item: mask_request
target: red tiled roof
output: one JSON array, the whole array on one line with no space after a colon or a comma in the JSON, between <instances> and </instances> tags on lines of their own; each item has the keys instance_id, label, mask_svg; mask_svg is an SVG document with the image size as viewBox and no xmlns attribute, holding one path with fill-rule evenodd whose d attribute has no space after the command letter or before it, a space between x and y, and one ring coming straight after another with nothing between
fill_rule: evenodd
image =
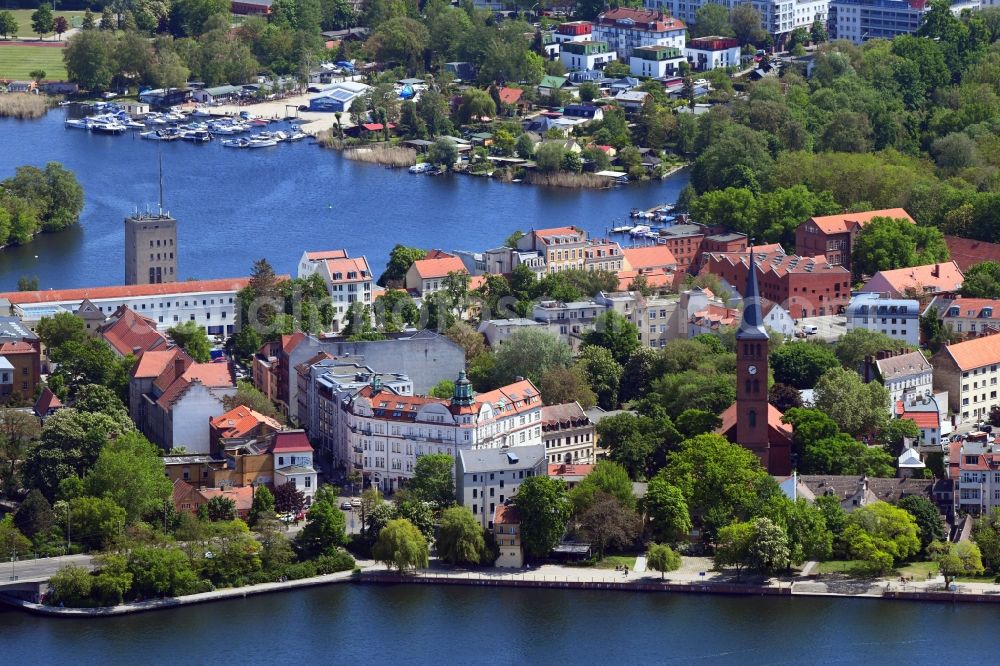
<instances>
[{"instance_id":1,"label":"red tiled roof","mask_svg":"<svg viewBox=\"0 0 1000 666\"><path fill-rule=\"evenodd\" d=\"M446 276L452 272L468 272L460 258L452 256L438 258L417 260L414 263L417 273L421 279L441 278Z\"/></svg>"},{"instance_id":2,"label":"red tiled roof","mask_svg":"<svg viewBox=\"0 0 1000 666\"><path fill-rule=\"evenodd\" d=\"M347 258L347 253L345 249L335 249L337 250L306 252L307 259L311 261L319 261L333 259L338 259Z\"/></svg>"},{"instance_id":3,"label":"red tiled roof","mask_svg":"<svg viewBox=\"0 0 1000 666\"><path fill-rule=\"evenodd\" d=\"M858 226L863 226L872 219L876 217L886 217L896 219L904 219L916 225L915 220L902 208L892 208L879 210L814 217L809 219L822 231L828 234L847 232Z\"/></svg>"},{"instance_id":4,"label":"red tiled roof","mask_svg":"<svg viewBox=\"0 0 1000 666\"><path fill-rule=\"evenodd\" d=\"M100 336L119 353L123 356L131 354L138 348L139 353L166 348L169 344L167 338L156 329L156 325L149 319L141 316L125 306L120 306L111 317L115 320L98 328Z\"/></svg>"},{"instance_id":5,"label":"red tiled roof","mask_svg":"<svg viewBox=\"0 0 1000 666\"><path fill-rule=\"evenodd\" d=\"M671 17L660 11L620 7L605 11L598 16L597 22L603 25L614 25L621 21L631 21L635 23L634 29L660 32L670 30L686 30L686 25L678 19Z\"/></svg>"},{"instance_id":6,"label":"red tiled roof","mask_svg":"<svg viewBox=\"0 0 1000 666\"><path fill-rule=\"evenodd\" d=\"M885 287L889 287L897 293L902 294L910 289L926 292L953 292L961 288L964 281L964 277L954 260L935 264L883 271L876 274L862 290L863 292L886 291Z\"/></svg>"},{"instance_id":7,"label":"red tiled roof","mask_svg":"<svg viewBox=\"0 0 1000 666\"><path fill-rule=\"evenodd\" d=\"M768 405L768 423L769 429L775 429L781 431L789 437L792 435L792 426L782 421L783 413L770 403ZM735 402L720 415L721 423L720 427L716 431L717 434L724 434L728 432L736 426L737 418L737 405Z\"/></svg>"},{"instance_id":8,"label":"red tiled roof","mask_svg":"<svg viewBox=\"0 0 1000 666\"><path fill-rule=\"evenodd\" d=\"M990 335L946 346L944 351L951 356L957 366L964 371L973 369L992 364L1000 363L1000 335Z\"/></svg>"},{"instance_id":9,"label":"red tiled roof","mask_svg":"<svg viewBox=\"0 0 1000 666\"><path fill-rule=\"evenodd\" d=\"M184 500L193 496L197 500L203 498L195 487L181 479L176 479L173 485L172 494L172 501L176 509L179 509Z\"/></svg>"},{"instance_id":10,"label":"red tiled roof","mask_svg":"<svg viewBox=\"0 0 1000 666\"><path fill-rule=\"evenodd\" d=\"M313 448L309 442L308 438L303 430L294 430L290 431L278 432L271 437L270 452L275 453L312 452Z\"/></svg>"},{"instance_id":11,"label":"red tiled roof","mask_svg":"<svg viewBox=\"0 0 1000 666\"><path fill-rule=\"evenodd\" d=\"M690 323L700 326L716 329L723 326L732 326L740 314L739 310L713 304L709 304L706 309L695 312L690 319Z\"/></svg>"},{"instance_id":12,"label":"red tiled roof","mask_svg":"<svg viewBox=\"0 0 1000 666\"><path fill-rule=\"evenodd\" d=\"M207 501L214 497L221 496L234 501L236 505L236 509L238 513L245 514L251 509L253 500L254 488L251 486L236 487L228 488L224 490L215 488L207 488L198 491Z\"/></svg>"},{"instance_id":13,"label":"red tiled roof","mask_svg":"<svg viewBox=\"0 0 1000 666\"><path fill-rule=\"evenodd\" d=\"M521 98L524 91L520 89L505 87L501 87L498 92L501 103L506 104L516 104Z\"/></svg>"},{"instance_id":14,"label":"red tiled roof","mask_svg":"<svg viewBox=\"0 0 1000 666\"><path fill-rule=\"evenodd\" d=\"M656 269L652 269L642 273L648 286L655 288L669 288L673 283L675 274ZM618 290L623 291L628 290L636 278L640 275L639 271L633 270L628 271L621 271L617 274L619 282Z\"/></svg>"},{"instance_id":15,"label":"red tiled roof","mask_svg":"<svg viewBox=\"0 0 1000 666\"><path fill-rule=\"evenodd\" d=\"M903 412L900 416L901 419L908 419L914 422L919 428L930 429L935 429L939 428L939 413L930 411L918 411L914 412Z\"/></svg>"},{"instance_id":16,"label":"red tiled roof","mask_svg":"<svg viewBox=\"0 0 1000 666\"><path fill-rule=\"evenodd\" d=\"M228 363L193 363L186 370L183 377L190 381L198 381L208 387L215 388L231 387L235 385L233 375L230 367Z\"/></svg>"},{"instance_id":17,"label":"red tiled roof","mask_svg":"<svg viewBox=\"0 0 1000 666\"><path fill-rule=\"evenodd\" d=\"M584 477L590 474L594 467L592 464L574 464L561 463L557 464L548 464L547 474L549 477L566 476L579 476Z\"/></svg>"},{"instance_id":18,"label":"red tiled roof","mask_svg":"<svg viewBox=\"0 0 1000 666\"><path fill-rule=\"evenodd\" d=\"M953 236L945 235L945 240L951 259L956 262L962 271L966 271L973 265L987 261L1000 262L1000 244L974 240Z\"/></svg>"},{"instance_id":19,"label":"red tiled roof","mask_svg":"<svg viewBox=\"0 0 1000 666\"><path fill-rule=\"evenodd\" d=\"M953 318L1000 319L1000 299L966 298L959 297L947 302L947 307L943 308L939 313L940 319L947 319L951 317L948 313L952 308L957 307L960 311ZM983 309L990 308L989 316L983 316Z\"/></svg>"},{"instance_id":20,"label":"red tiled roof","mask_svg":"<svg viewBox=\"0 0 1000 666\"><path fill-rule=\"evenodd\" d=\"M489 392L475 395L476 402L480 404L491 403L498 415L506 415L510 413L519 413L541 406L540 393L530 380L522 380ZM501 402L504 406L500 408Z\"/></svg>"},{"instance_id":21,"label":"red tiled roof","mask_svg":"<svg viewBox=\"0 0 1000 666\"><path fill-rule=\"evenodd\" d=\"M399 395L383 389L376 394L370 384L359 391L358 396L367 399L379 419L406 421L410 422L414 421L420 408L427 404L436 403L447 406L447 400L423 396L413 396Z\"/></svg>"},{"instance_id":22,"label":"red tiled roof","mask_svg":"<svg viewBox=\"0 0 1000 666\"><path fill-rule=\"evenodd\" d=\"M664 268L671 267L676 268L677 263L676 259L670 249L664 245L654 245L649 247L625 248L622 251L625 257L633 269L641 271L648 268Z\"/></svg>"},{"instance_id":23,"label":"red tiled roof","mask_svg":"<svg viewBox=\"0 0 1000 666\"><path fill-rule=\"evenodd\" d=\"M139 358L138 362L133 368L131 376L135 378L156 378L160 376L178 353L184 354L180 349L171 349L169 350L158 350L145 352Z\"/></svg>"},{"instance_id":24,"label":"red tiled roof","mask_svg":"<svg viewBox=\"0 0 1000 666\"><path fill-rule=\"evenodd\" d=\"M504 524L509 525L516 524L520 524L521 520L518 511L513 505L501 504L495 509L494 524Z\"/></svg>"},{"instance_id":25,"label":"red tiled roof","mask_svg":"<svg viewBox=\"0 0 1000 666\"><path fill-rule=\"evenodd\" d=\"M360 126L369 131L380 131L384 129L383 124L379 123L364 123ZM390 122L388 125L389 129L395 129L396 125Z\"/></svg>"},{"instance_id":26,"label":"red tiled roof","mask_svg":"<svg viewBox=\"0 0 1000 666\"><path fill-rule=\"evenodd\" d=\"M366 257L362 256L355 258L349 258L345 257L326 260L327 268L331 275L335 273L340 273L341 277L336 279L339 282L358 282L371 280L371 274ZM353 279L347 277L350 272L357 273Z\"/></svg>"},{"instance_id":27,"label":"red tiled roof","mask_svg":"<svg viewBox=\"0 0 1000 666\"><path fill-rule=\"evenodd\" d=\"M214 429L219 431L222 438L234 438L247 436L256 428L264 423L275 430L281 430L281 424L272 418L266 416L242 404L233 409L211 420L209 425Z\"/></svg>"},{"instance_id":28,"label":"red tiled roof","mask_svg":"<svg viewBox=\"0 0 1000 666\"><path fill-rule=\"evenodd\" d=\"M581 230L573 226L560 227L537 230L534 232L537 237L543 238L555 236L576 235L580 234Z\"/></svg>"},{"instance_id":29,"label":"red tiled roof","mask_svg":"<svg viewBox=\"0 0 1000 666\"><path fill-rule=\"evenodd\" d=\"M29 343L22 341L0 342L0 354L12 354L35 353L39 353L39 349Z\"/></svg>"},{"instance_id":30,"label":"red tiled roof","mask_svg":"<svg viewBox=\"0 0 1000 666\"><path fill-rule=\"evenodd\" d=\"M34 406L34 413L40 417L44 417L49 411L59 409L63 407L60 399L46 386L42 390Z\"/></svg>"},{"instance_id":31,"label":"red tiled roof","mask_svg":"<svg viewBox=\"0 0 1000 666\"><path fill-rule=\"evenodd\" d=\"M199 292L213 292L238 291L248 284L250 278L225 278L221 279L184 281L169 283L79 288L75 289L10 292L0 294L0 299L5 299L14 304L48 303L53 302L93 300L194 293ZM287 279L289 276L279 276L279 280Z\"/></svg>"},{"instance_id":32,"label":"red tiled roof","mask_svg":"<svg viewBox=\"0 0 1000 666\"><path fill-rule=\"evenodd\" d=\"M296 331L295 333L288 335L281 335L280 345L283 352L289 354L307 337L306 334L300 331Z\"/></svg>"}]
</instances>

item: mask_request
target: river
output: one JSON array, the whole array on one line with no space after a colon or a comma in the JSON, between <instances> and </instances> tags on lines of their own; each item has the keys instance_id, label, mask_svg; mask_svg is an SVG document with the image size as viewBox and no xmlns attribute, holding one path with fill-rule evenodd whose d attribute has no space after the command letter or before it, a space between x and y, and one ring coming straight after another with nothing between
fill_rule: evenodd
<instances>
[{"instance_id":1,"label":"river","mask_svg":"<svg viewBox=\"0 0 1000 666\"><path fill-rule=\"evenodd\" d=\"M249 664L266 663L319 664L647 664L941 664L990 663L988 643L997 623L998 608L991 605L960 605L840 599L739 597L460 587L339 585L114 618L82 620L44 618L0 609L0 654L5 664Z\"/></svg>"},{"instance_id":2,"label":"river","mask_svg":"<svg viewBox=\"0 0 1000 666\"><path fill-rule=\"evenodd\" d=\"M141 140L135 132L121 136L102 136L64 127L65 110L58 109L35 121L0 119L0 179L11 176L17 166L58 161L75 172L85 191L85 207L78 228L41 236L27 245L0 251L0 290L14 289L20 275L37 276L42 289L120 284L124 279L123 218L134 210L154 206L158 197L157 172L158 152L162 150L166 208L178 221L179 279L246 276L255 258L266 257L278 272L293 273L302 251L345 247L353 256L366 255L375 275L381 273L393 245L400 243L427 248L482 250L500 245L513 230L573 224L602 235L614 220L621 220L630 209L674 201L689 177L683 171L664 181L596 191L547 188L462 176L429 177L350 161L306 141L257 150L229 149L214 141L206 145Z\"/></svg>"}]
</instances>

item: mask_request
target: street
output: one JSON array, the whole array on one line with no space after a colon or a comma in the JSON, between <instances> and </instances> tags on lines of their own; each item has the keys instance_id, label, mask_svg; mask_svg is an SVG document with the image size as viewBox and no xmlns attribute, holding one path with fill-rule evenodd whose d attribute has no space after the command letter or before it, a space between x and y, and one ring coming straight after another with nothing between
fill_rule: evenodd
<instances>
[{"instance_id":1,"label":"street","mask_svg":"<svg viewBox=\"0 0 1000 666\"><path fill-rule=\"evenodd\" d=\"M23 582L47 580L55 573L66 566L74 565L92 568L92 556L83 554L30 560L19 560L14 563L13 570L19 582ZM10 582L11 570L11 564L9 558L0 563L0 586Z\"/></svg>"}]
</instances>

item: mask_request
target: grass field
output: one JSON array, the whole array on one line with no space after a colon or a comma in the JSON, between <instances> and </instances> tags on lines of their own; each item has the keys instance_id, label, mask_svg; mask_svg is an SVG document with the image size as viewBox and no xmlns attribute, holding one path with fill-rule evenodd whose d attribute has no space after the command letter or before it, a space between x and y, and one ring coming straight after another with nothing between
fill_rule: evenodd
<instances>
[{"instance_id":1,"label":"grass field","mask_svg":"<svg viewBox=\"0 0 1000 666\"><path fill-rule=\"evenodd\" d=\"M30 78L29 73L37 68L45 71L45 78L49 80L64 80L67 75L65 66L62 57L64 49L59 47L8 45L0 42L0 79L7 79L24 80Z\"/></svg>"},{"instance_id":2,"label":"grass field","mask_svg":"<svg viewBox=\"0 0 1000 666\"><path fill-rule=\"evenodd\" d=\"M13 14L19 26L18 35L22 40L29 39L37 39L38 35L32 32L31 19L31 15L36 10L30 9L14 9L9 11ZM78 26L84 14L82 11L55 11L53 16L64 16L71 27ZM51 41L55 39L55 35L50 35L46 37L46 41ZM94 19L97 20L100 18L99 12Z\"/></svg>"}]
</instances>

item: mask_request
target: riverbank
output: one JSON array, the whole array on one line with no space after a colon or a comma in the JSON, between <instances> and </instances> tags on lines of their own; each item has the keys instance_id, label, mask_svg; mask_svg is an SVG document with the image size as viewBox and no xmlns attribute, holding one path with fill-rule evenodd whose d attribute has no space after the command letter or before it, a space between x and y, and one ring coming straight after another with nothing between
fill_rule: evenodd
<instances>
[{"instance_id":1,"label":"riverbank","mask_svg":"<svg viewBox=\"0 0 1000 666\"><path fill-rule=\"evenodd\" d=\"M8 117L18 119L35 119L44 116L50 106L47 98L41 95L34 95L23 93L9 93L0 96L0 117Z\"/></svg>"}]
</instances>

